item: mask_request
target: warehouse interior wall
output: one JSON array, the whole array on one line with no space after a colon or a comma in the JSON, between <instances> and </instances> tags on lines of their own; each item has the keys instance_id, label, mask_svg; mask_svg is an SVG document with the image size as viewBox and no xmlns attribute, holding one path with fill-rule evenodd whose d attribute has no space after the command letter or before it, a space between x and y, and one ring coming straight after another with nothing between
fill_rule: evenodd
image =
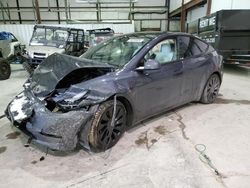
<instances>
[{"instance_id":1,"label":"warehouse interior wall","mask_svg":"<svg viewBox=\"0 0 250 188\"><path fill-rule=\"evenodd\" d=\"M212 0L211 9L211 13L212 13L216 12L220 10L235 9L250 9L250 5L249 0ZM187 16L187 23L194 21L201 17L206 16L207 3L203 6L199 7L192 10L188 11Z\"/></svg>"},{"instance_id":2,"label":"warehouse interior wall","mask_svg":"<svg viewBox=\"0 0 250 188\"><path fill-rule=\"evenodd\" d=\"M169 11L172 12L174 10L179 9L177 8L181 7L182 3L182 0L170 0L169 7ZM192 0L184 0L184 4L189 2Z\"/></svg>"},{"instance_id":3,"label":"warehouse interior wall","mask_svg":"<svg viewBox=\"0 0 250 188\"><path fill-rule=\"evenodd\" d=\"M182 0L170 0L169 3L169 12L171 12L181 7L182 3ZM171 20L170 18L169 23L169 30L172 31L180 31L180 23L179 19L177 20ZM184 0L184 3L187 3L191 1L192 0Z\"/></svg>"},{"instance_id":4,"label":"warehouse interior wall","mask_svg":"<svg viewBox=\"0 0 250 188\"><path fill-rule=\"evenodd\" d=\"M98 2L95 0L38 0L40 9L41 21L42 24L79 24L94 23L98 24L100 23L125 24L134 22L135 31L156 30L165 31L168 27L168 9L167 5L168 0L108 0L98 0L101 4L89 3L90 2ZM38 22L33 18L36 18L35 5L35 0L1 0L2 8L0 9L5 11L5 15L0 14L0 24L8 23L15 24L34 24ZM11 19L11 21L8 21L8 12Z\"/></svg>"}]
</instances>

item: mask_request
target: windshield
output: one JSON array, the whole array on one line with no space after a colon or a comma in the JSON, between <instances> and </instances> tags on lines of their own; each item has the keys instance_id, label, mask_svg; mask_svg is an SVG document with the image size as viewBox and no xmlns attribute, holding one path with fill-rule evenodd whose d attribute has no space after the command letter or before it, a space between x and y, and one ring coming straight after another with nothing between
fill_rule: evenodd
<instances>
[{"instance_id":1,"label":"windshield","mask_svg":"<svg viewBox=\"0 0 250 188\"><path fill-rule=\"evenodd\" d=\"M50 29L46 28L37 28L34 32L32 38L30 42L30 45L37 45L50 46L60 48L64 48L66 43L66 41L68 37L68 32L63 30Z\"/></svg>"},{"instance_id":2,"label":"windshield","mask_svg":"<svg viewBox=\"0 0 250 188\"><path fill-rule=\"evenodd\" d=\"M140 35L136 34L138 35L125 35L117 37L115 37L105 42L98 44L98 45L91 48L84 54L81 57L89 59L96 61L100 63L107 63L113 65L117 67L121 67L123 66L130 61L135 54L147 43L155 36L149 35Z\"/></svg>"}]
</instances>

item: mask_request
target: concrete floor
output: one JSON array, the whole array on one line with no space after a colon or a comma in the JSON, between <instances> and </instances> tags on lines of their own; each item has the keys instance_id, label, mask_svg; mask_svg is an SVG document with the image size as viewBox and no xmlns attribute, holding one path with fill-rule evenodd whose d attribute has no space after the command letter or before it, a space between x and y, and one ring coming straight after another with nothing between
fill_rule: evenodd
<instances>
[{"instance_id":1,"label":"concrete floor","mask_svg":"<svg viewBox=\"0 0 250 188\"><path fill-rule=\"evenodd\" d=\"M193 103L150 120L140 125L126 133L114 148L103 153L91 153L81 150L68 154L50 152L46 155L45 150L33 144L29 147L23 147L28 139L16 129L12 127L6 118L0 119L0 187L70 187L74 188L79 187L151 187L188 188L212 188L219 187L242 188L249 187L250 181L250 77L250 69L227 67L225 71L224 78L219 97L214 104L208 105ZM5 81L0 81L0 116L12 97L20 91L26 75L19 65L12 65L13 71L11 78ZM205 154L211 159L211 166L206 161L194 147L198 144L204 144L206 148ZM214 169L218 170L217 174Z\"/></svg>"}]
</instances>

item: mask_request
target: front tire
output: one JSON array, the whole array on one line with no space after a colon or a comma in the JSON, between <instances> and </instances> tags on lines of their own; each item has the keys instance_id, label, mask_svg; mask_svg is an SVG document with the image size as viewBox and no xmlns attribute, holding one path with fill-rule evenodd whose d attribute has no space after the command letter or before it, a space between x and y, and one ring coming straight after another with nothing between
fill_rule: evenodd
<instances>
[{"instance_id":1,"label":"front tire","mask_svg":"<svg viewBox=\"0 0 250 188\"><path fill-rule=\"evenodd\" d=\"M0 80L5 80L9 78L11 73L11 69L10 65L7 60L2 59L1 61L0 59Z\"/></svg>"},{"instance_id":2,"label":"front tire","mask_svg":"<svg viewBox=\"0 0 250 188\"><path fill-rule=\"evenodd\" d=\"M107 101L101 104L97 110L93 118L92 124L90 129L89 138L89 143L91 147L92 150L97 151L104 151L110 148L116 144L121 137L124 132L125 132L127 120L127 113L126 109L123 104L119 101L117 101L116 108L116 112L114 116L114 122L112 127L112 121L114 109L114 102L112 99L111 101Z\"/></svg>"},{"instance_id":3,"label":"front tire","mask_svg":"<svg viewBox=\"0 0 250 188\"><path fill-rule=\"evenodd\" d=\"M218 95L221 83L221 81L218 75L216 74L212 74L208 80L205 87L201 98L201 102L205 104L209 104L214 102Z\"/></svg>"}]
</instances>

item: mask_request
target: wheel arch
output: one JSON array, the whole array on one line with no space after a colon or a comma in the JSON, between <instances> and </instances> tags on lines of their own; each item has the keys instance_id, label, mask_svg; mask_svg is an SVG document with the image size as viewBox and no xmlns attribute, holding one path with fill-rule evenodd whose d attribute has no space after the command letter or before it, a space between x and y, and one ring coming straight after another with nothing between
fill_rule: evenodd
<instances>
[{"instance_id":1,"label":"wheel arch","mask_svg":"<svg viewBox=\"0 0 250 188\"><path fill-rule=\"evenodd\" d=\"M215 74L219 77L221 83L222 81L222 76L219 71L215 71L213 72L208 76L206 82L205 80L205 84L202 89L202 93L200 94L202 94L210 77Z\"/></svg>"},{"instance_id":2,"label":"wheel arch","mask_svg":"<svg viewBox=\"0 0 250 188\"><path fill-rule=\"evenodd\" d=\"M222 76L220 72L218 71L216 71L212 73L209 77L209 78L214 74L218 75L218 76L220 80L221 83L222 81Z\"/></svg>"},{"instance_id":3,"label":"wheel arch","mask_svg":"<svg viewBox=\"0 0 250 188\"><path fill-rule=\"evenodd\" d=\"M200 95L199 100L200 102L202 100L202 96L206 87L207 84L209 80L212 75L217 75L218 76L220 80L220 85L222 82L222 76L219 71L215 71L211 73L207 79L203 88L202 87L202 91Z\"/></svg>"},{"instance_id":4,"label":"wheel arch","mask_svg":"<svg viewBox=\"0 0 250 188\"><path fill-rule=\"evenodd\" d=\"M121 102L125 107L127 112L128 121L127 126L128 127L132 126L134 116L133 109L131 102L126 97L122 95L117 95L117 100ZM107 100L113 100L115 95L114 95L112 96Z\"/></svg>"}]
</instances>

